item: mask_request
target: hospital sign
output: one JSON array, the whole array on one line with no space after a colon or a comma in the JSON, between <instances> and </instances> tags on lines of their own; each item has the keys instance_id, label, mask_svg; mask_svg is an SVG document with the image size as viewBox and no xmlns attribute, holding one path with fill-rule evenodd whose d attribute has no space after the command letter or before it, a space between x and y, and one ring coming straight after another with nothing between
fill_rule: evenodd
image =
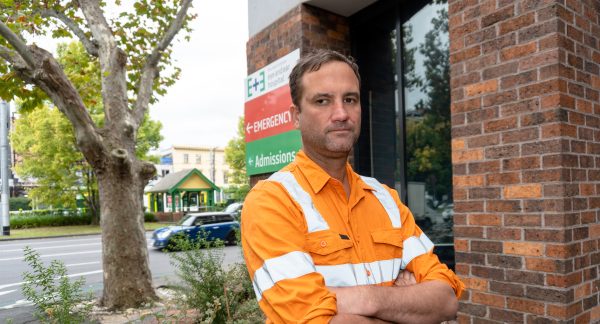
<instances>
[{"instance_id":1,"label":"hospital sign","mask_svg":"<svg viewBox=\"0 0 600 324\"><path fill-rule=\"evenodd\" d=\"M245 78L245 126L247 174L252 175L277 171L291 161L301 146L301 141L299 133L294 127L289 109L291 105L290 89L288 83L289 74L299 58L301 50L297 49Z\"/></svg>"}]
</instances>

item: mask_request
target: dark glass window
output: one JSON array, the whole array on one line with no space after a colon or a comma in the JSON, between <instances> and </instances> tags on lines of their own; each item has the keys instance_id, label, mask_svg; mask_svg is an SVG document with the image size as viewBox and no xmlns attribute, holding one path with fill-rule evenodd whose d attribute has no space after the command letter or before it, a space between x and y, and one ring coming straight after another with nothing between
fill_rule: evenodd
<instances>
[{"instance_id":1,"label":"dark glass window","mask_svg":"<svg viewBox=\"0 0 600 324\"><path fill-rule=\"evenodd\" d=\"M412 211L418 224L436 245L436 251L445 262L453 265L452 236L452 217L453 213L451 157L448 18L446 1L389 1L381 0L351 17L351 28L353 53L359 64L362 80L361 90L362 120L361 137L355 147L354 164L359 173L375 177L398 191L402 199Z\"/></svg>"},{"instance_id":2,"label":"dark glass window","mask_svg":"<svg viewBox=\"0 0 600 324\"><path fill-rule=\"evenodd\" d=\"M404 86L404 117L405 155L408 205L423 229L435 243L452 243L452 215L453 205L452 194L450 100L449 76L448 25L447 4L430 3L420 10L402 25Z\"/></svg>"}]
</instances>

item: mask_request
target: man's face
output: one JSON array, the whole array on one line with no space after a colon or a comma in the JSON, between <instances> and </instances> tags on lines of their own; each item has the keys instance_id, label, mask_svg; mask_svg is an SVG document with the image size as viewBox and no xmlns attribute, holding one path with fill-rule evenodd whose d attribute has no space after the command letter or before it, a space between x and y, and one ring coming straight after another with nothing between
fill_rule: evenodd
<instances>
[{"instance_id":1,"label":"man's face","mask_svg":"<svg viewBox=\"0 0 600 324\"><path fill-rule=\"evenodd\" d=\"M292 115L296 128L301 131L304 151L311 155L317 154L324 157L333 158L347 156L358 138L360 131L361 114L359 82L351 67L342 62L333 61L322 65L318 71L304 73L301 80L302 94L300 101L300 108L293 106L291 108Z\"/></svg>"}]
</instances>

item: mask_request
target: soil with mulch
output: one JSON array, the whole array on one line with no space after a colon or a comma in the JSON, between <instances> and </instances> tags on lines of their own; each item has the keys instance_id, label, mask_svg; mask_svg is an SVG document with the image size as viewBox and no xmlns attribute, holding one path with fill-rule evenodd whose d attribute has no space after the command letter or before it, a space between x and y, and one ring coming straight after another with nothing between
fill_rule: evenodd
<instances>
[{"instance_id":1,"label":"soil with mulch","mask_svg":"<svg viewBox=\"0 0 600 324\"><path fill-rule=\"evenodd\" d=\"M92 323L115 324L134 324L141 323L145 324L166 323L174 323L191 324L197 321L198 310L182 310L177 307L173 290L164 287L160 287L155 290L159 300L145 308L128 309L124 311L109 311L102 307L94 306L90 314L90 319Z\"/></svg>"}]
</instances>

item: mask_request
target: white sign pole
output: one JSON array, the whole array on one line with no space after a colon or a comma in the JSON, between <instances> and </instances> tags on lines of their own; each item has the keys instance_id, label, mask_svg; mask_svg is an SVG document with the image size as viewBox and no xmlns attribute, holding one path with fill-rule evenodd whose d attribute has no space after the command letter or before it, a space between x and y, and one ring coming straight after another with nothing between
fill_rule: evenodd
<instances>
[{"instance_id":1,"label":"white sign pole","mask_svg":"<svg viewBox=\"0 0 600 324\"><path fill-rule=\"evenodd\" d=\"M3 101L0 104L0 177L2 181L1 188L2 189L0 197L0 211L2 222L2 236L10 236L9 200L9 177L8 162L9 156L8 139L9 105Z\"/></svg>"}]
</instances>

